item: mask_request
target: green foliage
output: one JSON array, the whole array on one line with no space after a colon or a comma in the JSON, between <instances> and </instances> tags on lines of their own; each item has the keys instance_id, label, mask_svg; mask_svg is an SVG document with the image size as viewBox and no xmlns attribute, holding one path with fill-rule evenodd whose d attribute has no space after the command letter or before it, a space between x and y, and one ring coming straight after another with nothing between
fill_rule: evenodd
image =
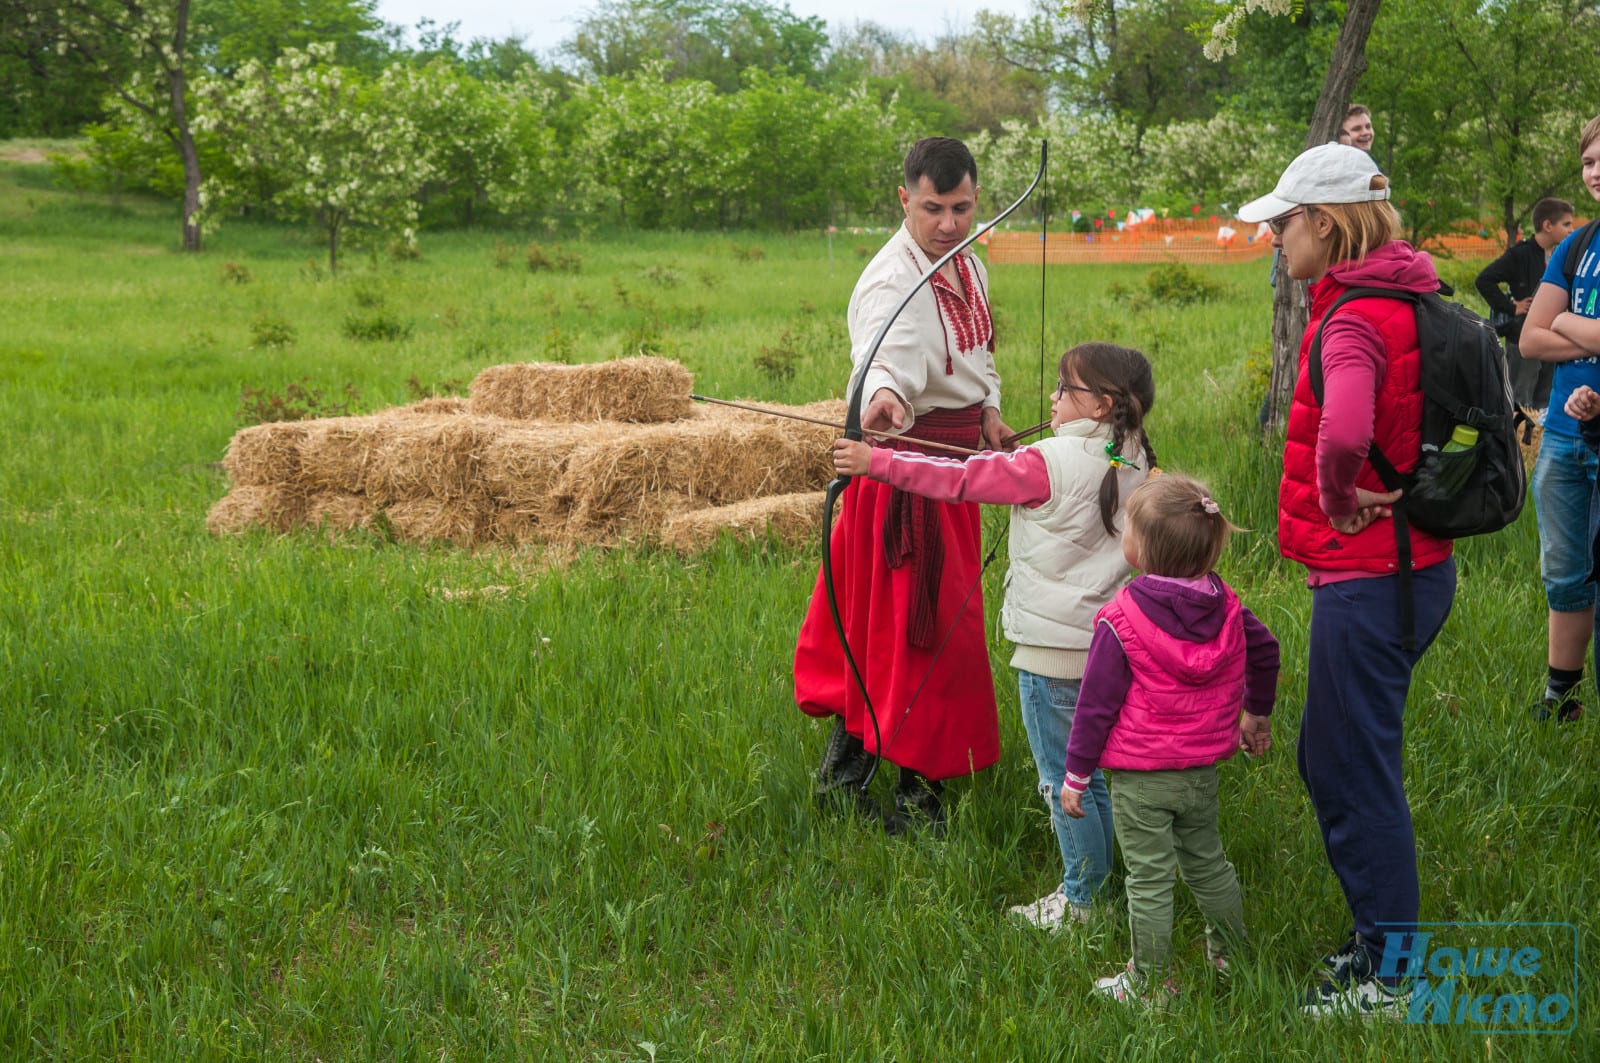
<instances>
[{"instance_id":1,"label":"green foliage","mask_svg":"<svg viewBox=\"0 0 1600 1063\"><path fill-rule=\"evenodd\" d=\"M234 421L241 427L264 423L344 416L350 412L352 405L360 401L360 392L353 383L346 381L338 399L326 396L319 390L311 386L309 376L302 376L299 380L288 384L278 393L263 388L246 388L241 394Z\"/></svg>"},{"instance_id":2,"label":"green foliage","mask_svg":"<svg viewBox=\"0 0 1600 1063\"><path fill-rule=\"evenodd\" d=\"M528 270L533 273L550 272L578 274L582 267L582 259L580 255L560 247L555 247L547 251L539 242L530 242L525 249L524 258Z\"/></svg>"},{"instance_id":3,"label":"green foliage","mask_svg":"<svg viewBox=\"0 0 1600 1063\"><path fill-rule=\"evenodd\" d=\"M270 189L266 204L287 216L307 221L319 230L328 249L328 272L337 274L339 245L352 227L364 227L411 242L415 234L418 192L436 173L431 155L399 101L409 72L391 67L375 83L333 63L333 46L313 44L303 51L289 48L269 67L251 59L233 78L211 77L195 89L205 106L194 125L223 143L237 174L231 183L213 175L202 192L202 208L210 226L218 225L224 204L250 200L263 189Z\"/></svg>"},{"instance_id":4,"label":"green foliage","mask_svg":"<svg viewBox=\"0 0 1600 1063\"><path fill-rule=\"evenodd\" d=\"M257 348L285 348L293 345L297 337L297 331L291 323L281 315L273 313L264 313L257 316L251 323L251 346Z\"/></svg>"},{"instance_id":5,"label":"green foliage","mask_svg":"<svg viewBox=\"0 0 1600 1063\"><path fill-rule=\"evenodd\" d=\"M788 7L759 0L602 0L587 12L566 48L583 73L597 79L632 74L653 63L663 63L662 71L670 78L705 81L724 93L736 91L745 72L754 69L814 81L820 74L821 61L829 42L822 18L795 16Z\"/></svg>"},{"instance_id":6,"label":"green foliage","mask_svg":"<svg viewBox=\"0 0 1600 1063\"><path fill-rule=\"evenodd\" d=\"M794 349L794 341L791 331L786 329L775 344L768 346L762 346L752 363L773 383L787 383L794 378L797 365L802 355Z\"/></svg>"},{"instance_id":7,"label":"green foliage","mask_svg":"<svg viewBox=\"0 0 1600 1063\"><path fill-rule=\"evenodd\" d=\"M662 264L657 264L646 268L640 275L647 281L656 286L669 289L678 287L684 280L684 276L681 271L671 266Z\"/></svg>"},{"instance_id":8,"label":"green foliage","mask_svg":"<svg viewBox=\"0 0 1600 1063\"><path fill-rule=\"evenodd\" d=\"M205 55L208 68L228 76L239 71L251 61L270 65L291 48L303 50L313 43L333 43L343 63L374 77L390 54L381 34L384 23L376 14L374 0L194 0L193 16L199 53Z\"/></svg>"},{"instance_id":9,"label":"green foliage","mask_svg":"<svg viewBox=\"0 0 1600 1063\"><path fill-rule=\"evenodd\" d=\"M225 261L219 269L219 279L223 284L240 285L248 284L251 280L253 275L248 267L240 263L232 261Z\"/></svg>"},{"instance_id":10,"label":"green foliage","mask_svg":"<svg viewBox=\"0 0 1600 1063\"><path fill-rule=\"evenodd\" d=\"M468 382L460 378L449 378L430 384L425 383L415 374L406 379L405 384L409 401L413 402L433 397L462 396L467 394Z\"/></svg>"},{"instance_id":11,"label":"green foliage","mask_svg":"<svg viewBox=\"0 0 1600 1063\"><path fill-rule=\"evenodd\" d=\"M1144 280L1144 290L1154 302L1183 306L1213 300L1221 294L1223 288L1198 269L1177 261L1157 265L1147 273Z\"/></svg>"},{"instance_id":12,"label":"green foliage","mask_svg":"<svg viewBox=\"0 0 1600 1063\"><path fill-rule=\"evenodd\" d=\"M412 334L414 326L411 322L402 319L387 309L380 307L362 313L353 313L346 315L341 324L341 333L349 339L364 342L394 342L408 338Z\"/></svg>"}]
</instances>

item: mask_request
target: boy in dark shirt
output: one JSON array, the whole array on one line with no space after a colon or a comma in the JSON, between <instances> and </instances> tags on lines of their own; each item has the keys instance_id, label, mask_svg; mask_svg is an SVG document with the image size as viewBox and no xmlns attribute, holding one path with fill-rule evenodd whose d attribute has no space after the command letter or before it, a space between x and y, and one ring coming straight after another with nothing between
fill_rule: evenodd
<instances>
[{"instance_id":1,"label":"boy in dark shirt","mask_svg":"<svg viewBox=\"0 0 1600 1063\"><path fill-rule=\"evenodd\" d=\"M1505 341L1508 370L1516 403L1525 408L1541 410L1548 405L1554 363L1526 360L1520 355L1519 342L1522 325L1544 272L1549 254L1573 229L1573 208L1570 202L1546 197L1535 204L1532 213L1534 235L1514 245L1478 274L1475 284L1491 310L1491 321ZM1501 286L1509 287L1509 296Z\"/></svg>"}]
</instances>

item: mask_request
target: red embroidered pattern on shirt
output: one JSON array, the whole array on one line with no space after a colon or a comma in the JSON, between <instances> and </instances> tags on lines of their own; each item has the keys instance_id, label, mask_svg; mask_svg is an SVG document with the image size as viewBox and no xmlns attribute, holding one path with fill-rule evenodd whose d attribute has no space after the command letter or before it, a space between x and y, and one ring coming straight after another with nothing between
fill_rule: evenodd
<instances>
[{"instance_id":1,"label":"red embroidered pattern on shirt","mask_svg":"<svg viewBox=\"0 0 1600 1063\"><path fill-rule=\"evenodd\" d=\"M958 255L954 260L962 288L973 297L969 301L941 274L936 274L930 283L935 295L937 308L947 329L954 334L956 350L966 355L980 348L992 350L993 325L984 294L977 288L973 274L964 255Z\"/></svg>"}]
</instances>

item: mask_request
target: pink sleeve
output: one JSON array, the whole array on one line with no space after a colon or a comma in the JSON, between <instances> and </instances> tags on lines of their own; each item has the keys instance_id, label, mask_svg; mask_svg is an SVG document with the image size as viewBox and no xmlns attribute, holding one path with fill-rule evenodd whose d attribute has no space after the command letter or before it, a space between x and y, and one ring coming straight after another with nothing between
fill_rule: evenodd
<instances>
[{"instance_id":1,"label":"pink sleeve","mask_svg":"<svg viewBox=\"0 0 1600 1063\"><path fill-rule=\"evenodd\" d=\"M1373 324L1355 313L1343 313L1330 320L1323 332L1322 355L1324 386L1323 410L1316 450L1317 479L1321 508L1331 518L1341 519L1354 515L1358 509L1355 492L1356 481L1373 438L1377 389L1386 364L1384 343Z\"/></svg>"},{"instance_id":2,"label":"pink sleeve","mask_svg":"<svg viewBox=\"0 0 1600 1063\"><path fill-rule=\"evenodd\" d=\"M1048 467L1042 454L1035 447L1024 447L1013 452L991 451L963 460L874 447L871 454L870 477L905 491L938 501L1020 505L1035 507L1048 500L1051 494Z\"/></svg>"}]
</instances>

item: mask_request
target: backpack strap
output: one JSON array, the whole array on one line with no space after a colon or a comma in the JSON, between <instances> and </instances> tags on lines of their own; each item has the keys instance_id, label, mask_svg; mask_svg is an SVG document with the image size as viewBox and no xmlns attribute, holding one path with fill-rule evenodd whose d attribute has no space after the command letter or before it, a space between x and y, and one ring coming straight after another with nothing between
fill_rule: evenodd
<instances>
[{"instance_id":1,"label":"backpack strap","mask_svg":"<svg viewBox=\"0 0 1600 1063\"><path fill-rule=\"evenodd\" d=\"M1600 216L1588 222L1578 233L1569 246L1563 264L1563 270L1569 293L1574 283L1578 269L1584 255L1600 229Z\"/></svg>"},{"instance_id":2,"label":"backpack strap","mask_svg":"<svg viewBox=\"0 0 1600 1063\"><path fill-rule=\"evenodd\" d=\"M1400 597L1401 640L1403 649L1408 653L1413 651L1415 643L1414 605L1411 578L1412 555L1405 494L1390 506L1394 522ZM1396 299L1418 304L1421 298L1414 293L1376 288L1353 288L1342 294L1321 318L1308 355L1308 381L1318 406L1323 405L1324 385L1321 357L1322 332L1328 321L1339 308L1352 300L1373 297ZM1383 484L1390 491L1405 490L1405 479L1384 454L1375 439L1369 443L1367 459Z\"/></svg>"}]
</instances>

